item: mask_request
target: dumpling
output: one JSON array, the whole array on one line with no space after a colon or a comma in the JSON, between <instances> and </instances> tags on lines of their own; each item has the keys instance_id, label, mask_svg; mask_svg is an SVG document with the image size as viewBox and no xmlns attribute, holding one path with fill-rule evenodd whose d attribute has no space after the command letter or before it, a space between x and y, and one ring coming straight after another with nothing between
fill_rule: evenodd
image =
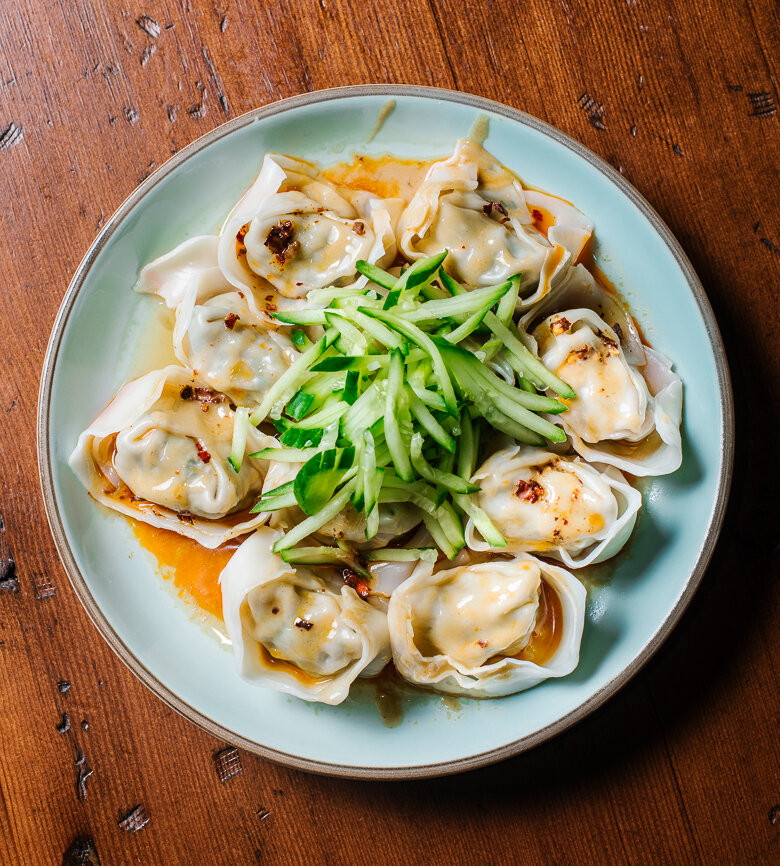
<instances>
[{"instance_id":1,"label":"dumpling","mask_svg":"<svg viewBox=\"0 0 780 866\"><path fill-rule=\"evenodd\" d=\"M471 481L480 485L482 489L473 495L477 505L482 508L507 541L509 550L534 551L560 560L569 567L577 568L604 560L616 554L629 538L641 506L641 494L629 485L621 473L610 466L601 471L577 458L569 458L539 449L514 446L495 453L477 469ZM466 529L466 540L471 550L489 550L470 519Z\"/></svg>"},{"instance_id":2,"label":"dumpling","mask_svg":"<svg viewBox=\"0 0 780 866\"><path fill-rule=\"evenodd\" d=\"M235 412L224 396L201 386L186 370L173 365L126 383L107 407L81 435L69 463L94 499L114 510L157 527L173 530L211 549L262 524L269 515L249 513L262 488L265 471L263 463L246 456L237 474L227 461L231 448ZM247 442L248 454L271 445L275 440L250 427Z\"/></svg>"},{"instance_id":3,"label":"dumpling","mask_svg":"<svg viewBox=\"0 0 780 866\"><path fill-rule=\"evenodd\" d=\"M682 457L680 427L682 408L682 383L664 356L646 346L643 369L632 365L625 356L617 333L591 309L565 309L548 317L534 331L542 362L573 388L577 395L573 400L562 400L569 408L559 419L577 452L589 461L604 463L639 476L668 474L680 467Z\"/></svg>"},{"instance_id":4,"label":"dumpling","mask_svg":"<svg viewBox=\"0 0 780 866\"><path fill-rule=\"evenodd\" d=\"M250 291L238 291L226 281L217 263L218 237L202 236L187 241L168 254L145 266L140 274L135 291L160 296L174 312L173 348L177 359L191 370L202 383L227 395L239 405L258 405L274 382L294 361L298 354L288 336L270 316L278 307L275 293L265 299Z\"/></svg>"},{"instance_id":5,"label":"dumpling","mask_svg":"<svg viewBox=\"0 0 780 866\"><path fill-rule=\"evenodd\" d=\"M522 691L550 677L566 676L577 666L584 621L586 593L582 584L567 571L520 552L511 558L464 565L434 573L432 564L420 562L411 576L390 597L388 617L394 664L406 680L444 692L475 697L495 697Z\"/></svg>"},{"instance_id":6,"label":"dumpling","mask_svg":"<svg viewBox=\"0 0 780 866\"><path fill-rule=\"evenodd\" d=\"M192 370L197 371L198 378L213 388L231 397L237 404L251 406L259 404L276 380L285 372L298 356L290 338L284 333L270 329L256 313L242 292L231 292L216 296L194 307L179 340L173 345L177 358Z\"/></svg>"},{"instance_id":7,"label":"dumpling","mask_svg":"<svg viewBox=\"0 0 780 866\"><path fill-rule=\"evenodd\" d=\"M453 156L433 164L398 222L399 247L405 256L413 260L437 253L446 248L450 251L444 266L455 278L471 286L487 286L522 273L520 308L527 307L544 297L579 254L593 227L586 217L561 200L523 189L519 181L476 142L463 139L457 142ZM527 200L528 195L546 205L551 224L546 235L534 225L533 211Z\"/></svg>"},{"instance_id":8,"label":"dumpling","mask_svg":"<svg viewBox=\"0 0 780 866\"><path fill-rule=\"evenodd\" d=\"M283 297L295 299L305 297L309 290L335 285L363 285L368 281L356 272L356 262L361 259L382 266L391 263L395 255L395 239L391 210L383 200L364 192L341 191L321 178L315 166L302 160L276 154L267 154L256 180L228 216L220 235L219 264L225 276L237 289L262 290L270 285Z\"/></svg>"},{"instance_id":9,"label":"dumpling","mask_svg":"<svg viewBox=\"0 0 780 866\"><path fill-rule=\"evenodd\" d=\"M645 349L637 326L628 308L615 293L601 286L584 266L580 264L569 268L553 290L542 300L524 313L521 322L523 329L530 335L540 322L551 314L565 309L586 308L593 310L606 322L611 326L620 339L621 348L631 365L642 367L646 361Z\"/></svg>"},{"instance_id":10,"label":"dumpling","mask_svg":"<svg viewBox=\"0 0 780 866\"><path fill-rule=\"evenodd\" d=\"M315 534L321 542L332 544L335 539L345 541L358 550L374 549L384 547L394 540L408 533L421 522L420 512L415 506L403 503L384 503L379 506L379 529L375 536L367 541L365 537L366 518L349 506L332 520L322 526ZM263 489L263 494L294 480L302 464L277 461L269 461ZM296 506L271 512L269 523L272 528L289 529L304 519L306 515Z\"/></svg>"},{"instance_id":11,"label":"dumpling","mask_svg":"<svg viewBox=\"0 0 780 866\"><path fill-rule=\"evenodd\" d=\"M282 533L263 526L241 545L220 576L224 619L241 676L260 685L288 693L308 701L337 704L345 700L355 679L377 675L390 659L389 639L386 615L359 597L352 587L325 580L328 571L289 565L270 551Z\"/></svg>"}]
</instances>

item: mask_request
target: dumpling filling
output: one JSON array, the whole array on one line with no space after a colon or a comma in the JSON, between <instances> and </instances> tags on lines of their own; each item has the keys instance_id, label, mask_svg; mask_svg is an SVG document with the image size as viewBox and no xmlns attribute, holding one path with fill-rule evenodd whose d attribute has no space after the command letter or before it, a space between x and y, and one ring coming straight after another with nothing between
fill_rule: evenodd
<instances>
[{"instance_id":1,"label":"dumpling filling","mask_svg":"<svg viewBox=\"0 0 780 866\"><path fill-rule=\"evenodd\" d=\"M586 463L579 458L564 457L539 449L517 446L494 453L477 471L471 479L482 488L472 496L505 539L510 550L536 551L561 560L569 567L576 568L600 561L616 554L628 540L641 506L641 495L629 485L620 472L612 467L600 469ZM473 521L469 520L466 531L467 543L472 550L486 550L491 546L479 537Z\"/></svg>"},{"instance_id":2,"label":"dumpling filling","mask_svg":"<svg viewBox=\"0 0 780 866\"><path fill-rule=\"evenodd\" d=\"M251 681L292 694L305 700L336 704L345 700L355 679L377 675L391 657L386 614L358 595L334 568L316 572L311 568L287 564L271 550L282 534L263 526L241 545L220 575L224 621L233 645L239 674Z\"/></svg>"}]
</instances>

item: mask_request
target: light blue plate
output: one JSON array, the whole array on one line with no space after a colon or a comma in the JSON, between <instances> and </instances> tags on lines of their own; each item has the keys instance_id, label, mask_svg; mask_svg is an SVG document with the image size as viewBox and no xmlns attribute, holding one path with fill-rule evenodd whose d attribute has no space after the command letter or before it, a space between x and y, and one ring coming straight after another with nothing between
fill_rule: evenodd
<instances>
[{"instance_id":1,"label":"light blue plate","mask_svg":"<svg viewBox=\"0 0 780 866\"><path fill-rule=\"evenodd\" d=\"M176 155L144 182L111 218L81 264L64 299L50 339L41 386L38 423L40 472L48 516L61 559L79 597L102 634L131 670L168 704L218 737L275 760L319 772L379 779L448 774L493 762L544 741L592 711L625 683L657 649L688 604L710 558L721 523L730 481L733 435L731 390L721 340L707 298L684 253L654 211L622 177L578 143L532 117L477 97L429 88L367 86L319 92L279 102L243 116L207 134ZM196 625L156 572L154 559L137 544L126 520L94 504L71 472L66 461L80 433L126 379L145 365L140 350L155 303L130 291L141 266L192 235L214 231L256 173L265 151L283 151L327 164L347 159L353 151L432 159L450 153L456 138L467 136L480 113L489 117L488 149L527 183L570 200L596 222L596 260L629 302L651 343L672 358L685 384L684 463L679 472L646 485L646 507L628 555L620 557L610 585L591 592L580 664L574 674L512 697L486 701L463 700L457 712L433 695L409 700L400 726L386 727L366 690L340 707L317 706L248 685L235 673L232 656L207 630ZM380 111L391 98L397 104L375 138L366 144Z\"/></svg>"}]
</instances>

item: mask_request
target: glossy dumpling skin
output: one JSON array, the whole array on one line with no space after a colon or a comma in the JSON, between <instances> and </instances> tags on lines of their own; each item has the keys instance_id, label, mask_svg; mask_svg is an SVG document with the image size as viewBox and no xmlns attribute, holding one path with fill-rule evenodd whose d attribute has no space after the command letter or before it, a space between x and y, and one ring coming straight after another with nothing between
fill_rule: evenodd
<instances>
[{"instance_id":1,"label":"glossy dumpling skin","mask_svg":"<svg viewBox=\"0 0 780 866\"><path fill-rule=\"evenodd\" d=\"M224 620L233 645L237 666L241 676L259 685L278 690L308 701L336 704L344 702L356 677L375 676L389 660L390 654L386 615L358 596L354 589L327 583L314 569L289 565L270 551L282 533L263 526L241 545L220 576Z\"/></svg>"},{"instance_id":2,"label":"glossy dumpling skin","mask_svg":"<svg viewBox=\"0 0 780 866\"><path fill-rule=\"evenodd\" d=\"M268 286L287 299L303 299L308 291L332 285L362 285L367 281L357 273L355 265L361 259L381 266L391 263L395 255L395 238L390 207L382 200L367 193L340 190L322 178L314 164L278 154L266 154L259 176L227 218L220 235L219 264L227 280L240 290L263 289Z\"/></svg>"},{"instance_id":3,"label":"glossy dumpling skin","mask_svg":"<svg viewBox=\"0 0 780 866\"><path fill-rule=\"evenodd\" d=\"M226 394L239 405L253 406L260 403L267 392L299 355L287 334L268 328L261 317L257 316L242 292L231 292L216 296L193 308L180 342L174 346L177 355L190 369L198 371L198 377L215 389Z\"/></svg>"},{"instance_id":4,"label":"glossy dumpling skin","mask_svg":"<svg viewBox=\"0 0 780 866\"><path fill-rule=\"evenodd\" d=\"M473 497L505 538L510 550L532 551L561 560L567 567L576 568L604 560L616 554L629 538L641 506L641 495L629 485L621 473L612 467L596 468L577 458L564 457L540 449L514 446L495 453L479 467L471 480L482 488ZM470 549L483 551L489 549L469 519L466 529L466 539Z\"/></svg>"},{"instance_id":5,"label":"glossy dumpling skin","mask_svg":"<svg viewBox=\"0 0 780 866\"><path fill-rule=\"evenodd\" d=\"M618 334L592 309L566 309L543 320L534 331L543 363L574 388L577 398L563 402L570 408L559 418L576 451L589 461L605 463L639 476L668 474L679 468L682 457L680 430L682 407L682 384L664 355L644 346L645 361L641 367L630 363L622 348Z\"/></svg>"},{"instance_id":6,"label":"glossy dumpling skin","mask_svg":"<svg viewBox=\"0 0 780 866\"><path fill-rule=\"evenodd\" d=\"M158 295L174 313L173 348L177 359L195 373L202 383L228 396L239 405L256 405L261 402L266 392L298 356L289 337L270 316L277 308L276 295L264 297L248 290L241 292L225 280L217 261L218 237L201 236L186 241L170 253L142 268L136 288L141 293Z\"/></svg>"},{"instance_id":7,"label":"glossy dumpling skin","mask_svg":"<svg viewBox=\"0 0 780 866\"><path fill-rule=\"evenodd\" d=\"M550 677L559 677L571 673L578 663L587 594L581 583L563 568L553 566L522 552L510 558L463 565L434 573L432 564L420 562L410 577L390 597L388 619L395 666L406 680L447 693L476 697L498 697L527 689ZM547 652L539 652L539 639L547 642Z\"/></svg>"},{"instance_id":8,"label":"glossy dumpling skin","mask_svg":"<svg viewBox=\"0 0 780 866\"><path fill-rule=\"evenodd\" d=\"M170 366L131 381L120 390L108 406L82 434L68 462L93 498L114 510L157 527L172 530L193 539L210 549L261 524L268 516L248 513L259 495L266 471L261 462L246 457L238 474L226 461L231 449L234 414L227 399L201 386L185 368ZM247 453L266 447L273 439L251 428L248 435Z\"/></svg>"},{"instance_id":9,"label":"glossy dumpling skin","mask_svg":"<svg viewBox=\"0 0 780 866\"><path fill-rule=\"evenodd\" d=\"M592 232L592 224L581 214L562 200L523 189L519 181L475 141L458 140L453 156L432 165L398 222L399 249L411 260L449 249L445 267L456 279L470 286L488 286L522 273L521 296L518 305L521 309L538 301L548 293L579 253ZM549 206L545 211L550 221L547 236L534 225L533 210L526 199L529 195ZM557 224L559 220L572 225L570 231Z\"/></svg>"}]
</instances>

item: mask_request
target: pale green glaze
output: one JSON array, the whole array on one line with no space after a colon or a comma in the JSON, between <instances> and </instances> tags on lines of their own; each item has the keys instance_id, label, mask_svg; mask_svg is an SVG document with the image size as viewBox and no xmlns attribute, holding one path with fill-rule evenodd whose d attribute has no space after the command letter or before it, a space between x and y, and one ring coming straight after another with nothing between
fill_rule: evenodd
<instances>
[{"instance_id":1,"label":"pale green glaze","mask_svg":"<svg viewBox=\"0 0 780 866\"><path fill-rule=\"evenodd\" d=\"M422 88L365 87L313 94L279 103L232 121L185 149L146 181L107 225L78 271L55 325L41 387L39 447L42 480L50 521L66 568L90 615L124 661L169 704L222 738L275 759L324 772L353 775L395 777L453 772L493 761L542 741L590 711L619 687L652 654L682 612L710 556L721 520L730 477L732 429L730 388L719 335L702 290L682 252L649 206L611 169L579 145L531 117L474 97ZM595 221L598 263L630 302L650 341L673 359L685 385L684 464L678 472L646 486L646 505L628 555L620 557L610 586L591 593L580 665L575 674L508 698L484 702L461 700L461 712L450 711L434 696L408 701L403 723L394 729L383 725L369 690L337 708L312 705L246 684L234 672L232 655L204 630L191 622L184 607L162 586L151 556L138 546L126 521L91 502L66 462L80 432L139 364L138 347L155 301L131 292L139 267L191 235L213 231L257 171L265 151L284 151L328 164L348 157L352 151L430 158L449 154L455 139L468 134L480 113L491 116L486 147L528 184L568 198ZM365 144L380 110L393 97L397 105L371 143Z\"/></svg>"}]
</instances>

